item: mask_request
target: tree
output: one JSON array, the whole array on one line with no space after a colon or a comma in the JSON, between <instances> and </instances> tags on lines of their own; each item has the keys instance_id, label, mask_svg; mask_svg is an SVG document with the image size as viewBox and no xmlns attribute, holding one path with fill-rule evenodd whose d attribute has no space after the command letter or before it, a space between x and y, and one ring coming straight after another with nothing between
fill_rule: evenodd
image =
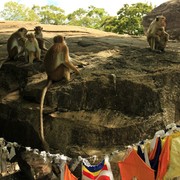
<instances>
[{"instance_id":1,"label":"tree","mask_svg":"<svg viewBox=\"0 0 180 180\"><path fill-rule=\"evenodd\" d=\"M89 24L87 18L86 19L87 11L81 8L79 8L79 9L75 11L67 16L68 22L67 24L70 25L83 26L85 27Z\"/></svg>"},{"instance_id":2,"label":"tree","mask_svg":"<svg viewBox=\"0 0 180 180\"><path fill-rule=\"evenodd\" d=\"M116 29L119 29L117 28L118 22L118 20L116 16L109 16L105 19L104 19L103 23L101 25L104 31L109 32L116 32Z\"/></svg>"},{"instance_id":3,"label":"tree","mask_svg":"<svg viewBox=\"0 0 180 180\"><path fill-rule=\"evenodd\" d=\"M60 24L64 24L66 17L64 14L64 10L60 8L53 5L48 5L44 6L41 6L43 7L37 6L33 6L33 8L32 8L35 13L40 17L40 22L46 24L52 24L56 25Z\"/></svg>"},{"instance_id":4,"label":"tree","mask_svg":"<svg viewBox=\"0 0 180 180\"><path fill-rule=\"evenodd\" d=\"M102 8L97 8L93 6L89 6L89 11L87 15L91 21L90 20L90 25L89 27L97 29L101 29L102 25L102 23L104 20L104 19L108 18L106 17L110 15Z\"/></svg>"},{"instance_id":5,"label":"tree","mask_svg":"<svg viewBox=\"0 0 180 180\"><path fill-rule=\"evenodd\" d=\"M130 5L126 4L125 4L123 8L120 9L117 13L117 17L105 19L104 24L103 22L103 27L105 31L110 31L121 34L139 35L144 33L142 23L143 16L144 16L153 9L152 5L149 5L145 3L138 3Z\"/></svg>"},{"instance_id":6,"label":"tree","mask_svg":"<svg viewBox=\"0 0 180 180\"><path fill-rule=\"evenodd\" d=\"M39 21L39 17L36 15L34 11L29 8L26 8L25 5L21 4L16 3L18 2L13 2L11 1L4 4L4 11L3 9L0 13L1 17L5 19L5 20L22 21Z\"/></svg>"},{"instance_id":7,"label":"tree","mask_svg":"<svg viewBox=\"0 0 180 180\"><path fill-rule=\"evenodd\" d=\"M102 25L101 25L104 20L108 15L106 11L102 8L97 8L93 6L89 6L88 9L89 10L85 10L81 8L80 8L67 16L69 26L70 25L75 25L82 26L90 28L98 29L102 29Z\"/></svg>"}]
</instances>

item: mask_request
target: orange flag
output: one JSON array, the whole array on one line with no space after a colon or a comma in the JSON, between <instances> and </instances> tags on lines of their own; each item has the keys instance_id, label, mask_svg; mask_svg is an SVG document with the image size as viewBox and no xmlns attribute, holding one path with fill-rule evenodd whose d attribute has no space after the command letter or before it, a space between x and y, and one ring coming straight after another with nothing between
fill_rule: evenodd
<instances>
[{"instance_id":1,"label":"orange flag","mask_svg":"<svg viewBox=\"0 0 180 180\"><path fill-rule=\"evenodd\" d=\"M136 177L139 180L153 180L155 179L154 174L154 170L149 167L139 156L135 150L133 149L130 153L125 159L124 161L118 162L118 165L119 167L122 180L131 180Z\"/></svg>"},{"instance_id":2,"label":"orange flag","mask_svg":"<svg viewBox=\"0 0 180 180\"><path fill-rule=\"evenodd\" d=\"M78 180L78 178L77 178L72 174L67 165L66 163L65 165L64 178L64 180Z\"/></svg>"}]
</instances>

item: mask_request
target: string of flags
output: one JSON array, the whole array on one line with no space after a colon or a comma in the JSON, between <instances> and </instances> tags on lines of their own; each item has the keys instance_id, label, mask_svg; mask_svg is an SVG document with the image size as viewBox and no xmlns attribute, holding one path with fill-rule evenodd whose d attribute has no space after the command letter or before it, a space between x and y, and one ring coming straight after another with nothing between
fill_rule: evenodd
<instances>
[{"instance_id":1,"label":"string of flags","mask_svg":"<svg viewBox=\"0 0 180 180\"><path fill-rule=\"evenodd\" d=\"M161 130L156 132L153 138L149 140L147 139L139 142L130 146L125 149L123 159L119 159L117 165L119 168L119 174L122 180L130 180L134 179L143 180L146 176L146 180L163 180L176 178L176 179L180 180L180 128L174 123L173 123L166 126L165 130ZM29 147L24 147L27 152L31 152L35 155L39 156L43 159L43 163L48 162L59 167L60 173L59 179L64 180L76 180L80 179L73 174L79 163L81 166L81 180L113 180L118 177L114 177L110 162L113 156L117 155L120 151L118 150L114 151L110 154L104 156L103 160L96 164L95 163L97 160L97 156L95 155L85 158L78 156L75 161L71 161L74 159L61 154L54 154L36 149L32 149ZM4 138L0 138L0 175L6 174L8 170L8 162L12 160L12 158L16 156L16 148L23 147L15 142L7 142ZM17 166L13 167L15 172L19 170Z\"/></svg>"}]
</instances>

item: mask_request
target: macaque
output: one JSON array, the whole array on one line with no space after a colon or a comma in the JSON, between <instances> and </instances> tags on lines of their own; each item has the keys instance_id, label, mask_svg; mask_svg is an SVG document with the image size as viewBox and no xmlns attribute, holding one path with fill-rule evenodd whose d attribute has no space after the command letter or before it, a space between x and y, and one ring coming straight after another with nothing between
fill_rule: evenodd
<instances>
[{"instance_id":1,"label":"macaque","mask_svg":"<svg viewBox=\"0 0 180 180\"><path fill-rule=\"evenodd\" d=\"M147 31L147 40L150 46L151 50L156 51L164 51L165 48L168 40L169 38L169 34L165 31L166 25L166 18L163 16L156 16L156 17L151 23Z\"/></svg>"},{"instance_id":2,"label":"macaque","mask_svg":"<svg viewBox=\"0 0 180 180\"><path fill-rule=\"evenodd\" d=\"M165 31L163 27L158 29L157 28L157 32L156 35L157 33L157 38L155 40L155 49L162 51L164 51L165 48L169 39L169 36Z\"/></svg>"},{"instance_id":3,"label":"macaque","mask_svg":"<svg viewBox=\"0 0 180 180\"><path fill-rule=\"evenodd\" d=\"M42 142L44 143L45 147L47 147L47 143L45 142L43 126L43 109L44 99L47 91L53 82L56 82L62 80L64 77L68 82L70 79L70 70L73 70L77 75L80 74L79 70L70 62L69 49L67 45L66 44L64 36L58 35L53 38L54 43L47 52L44 59L45 70L47 75L47 83L42 92L40 106L40 130Z\"/></svg>"},{"instance_id":4,"label":"macaque","mask_svg":"<svg viewBox=\"0 0 180 180\"><path fill-rule=\"evenodd\" d=\"M7 45L8 57L9 60L17 60L19 56L23 54L24 50L24 44L26 37L26 35L28 31L26 28L23 27L19 29L11 35L7 41Z\"/></svg>"},{"instance_id":5,"label":"macaque","mask_svg":"<svg viewBox=\"0 0 180 180\"><path fill-rule=\"evenodd\" d=\"M44 39L43 36L42 32L43 28L44 27L38 26L37 25L34 29L35 32L34 33L39 45L40 49L46 51L48 50L45 45L45 41L46 41L51 44L51 42L48 42L50 41Z\"/></svg>"},{"instance_id":6,"label":"macaque","mask_svg":"<svg viewBox=\"0 0 180 180\"><path fill-rule=\"evenodd\" d=\"M27 39L25 43L25 48L26 52L25 50L26 53L25 58L27 62L28 60L29 64L32 64L35 59L37 60L41 60L40 59L41 54L39 46L34 34L32 33L30 33L26 35Z\"/></svg>"}]
</instances>

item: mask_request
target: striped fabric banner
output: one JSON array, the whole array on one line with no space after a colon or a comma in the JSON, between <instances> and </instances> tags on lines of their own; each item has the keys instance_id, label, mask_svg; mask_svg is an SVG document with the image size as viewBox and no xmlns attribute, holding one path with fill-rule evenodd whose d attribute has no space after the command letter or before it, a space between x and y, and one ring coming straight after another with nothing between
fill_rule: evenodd
<instances>
[{"instance_id":1,"label":"striped fabric banner","mask_svg":"<svg viewBox=\"0 0 180 180\"><path fill-rule=\"evenodd\" d=\"M83 161L82 168L82 180L114 180L109 161L109 157L107 156L105 156L105 158L102 162L97 165L88 165L84 162Z\"/></svg>"}]
</instances>

